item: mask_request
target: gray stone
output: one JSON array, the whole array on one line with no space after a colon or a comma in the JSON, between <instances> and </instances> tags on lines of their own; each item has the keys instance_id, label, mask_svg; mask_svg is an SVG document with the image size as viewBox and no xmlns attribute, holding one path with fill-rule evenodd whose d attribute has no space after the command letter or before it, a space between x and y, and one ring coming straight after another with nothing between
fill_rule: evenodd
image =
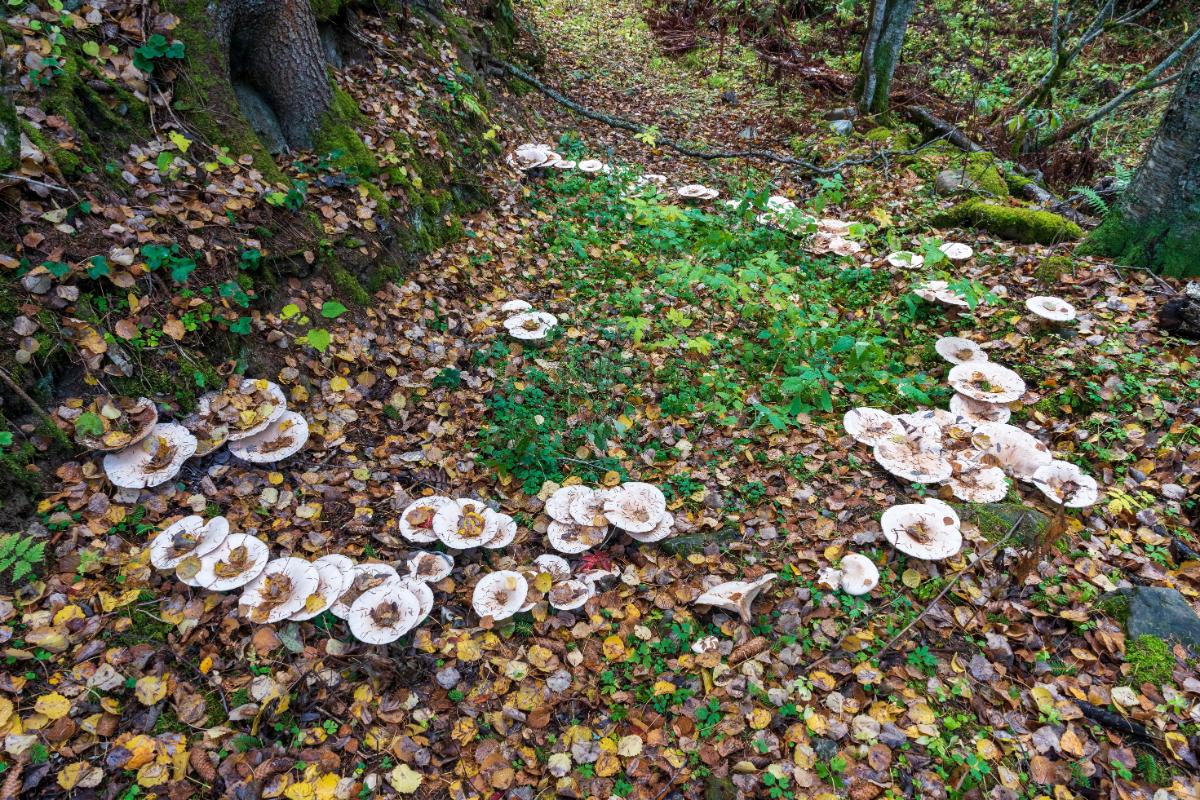
<instances>
[{"instance_id":1,"label":"gray stone","mask_svg":"<svg viewBox=\"0 0 1200 800\"><path fill-rule=\"evenodd\" d=\"M451 666L447 666L436 673L435 679L443 689L449 690L454 688L461 680L461 675L458 670Z\"/></svg>"},{"instance_id":2,"label":"gray stone","mask_svg":"<svg viewBox=\"0 0 1200 800\"><path fill-rule=\"evenodd\" d=\"M1200 619L1189 602L1177 590L1160 587L1137 586L1132 588L1118 590L1106 596L1122 595L1128 600L1128 615L1125 622L1127 634L1131 639L1146 635L1179 642L1200 652Z\"/></svg>"},{"instance_id":3,"label":"gray stone","mask_svg":"<svg viewBox=\"0 0 1200 800\"><path fill-rule=\"evenodd\" d=\"M857 117L857 109L853 106L846 106L832 109L824 113L824 118L831 121L836 120L851 120Z\"/></svg>"},{"instance_id":4,"label":"gray stone","mask_svg":"<svg viewBox=\"0 0 1200 800\"><path fill-rule=\"evenodd\" d=\"M690 554L703 552L710 545L722 545L735 537L731 531L724 531L693 533L672 537L662 541L658 546L671 555L686 556Z\"/></svg>"},{"instance_id":5,"label":"gray stone","mask_svg":"<svg viewBox=\"0 0 1200 800\"><path fill-rule=\"evenodd\" d=\"M836 134L840 136L849 136L854 131L854 126L852 121L842 119L844 120L835 120L830 123L830 129Z\"/></svg>"},{"instance_id":6,"label":"gray stone","mask_svg":"<svg viewBox=\"0 0 1200 800\"><path fill-rule=\"evenodd\" d=\"M264 98L250 85L234 81L233 88L240 107L251 127L269 153L278 154L288 151L287 143L276 115Z\"/></svg>"},{"instance_id":7,"label":"gray stone","mask_svg":"<svg viewBox=\"0 0 1200 800\"><path fill-rule=\"evenodd\" d=\"M812 741L812 746L815 753L820 759L827 761L831 759L838 754L840 748L834 740L822 737L814 737Z\"/></svg>"},{"instance_id":8,"label":"gray stone","mask_svg":"<svg viewBox=\"0 0 1200 800\"><path fill-rule=\"evenodd\" d=\"M946 196L978 190L978 185L974 180L967 176L964 169L947 169L940 172L935 179L934 186L935 192L940 195Z\"/></svg>"}]
</instances>

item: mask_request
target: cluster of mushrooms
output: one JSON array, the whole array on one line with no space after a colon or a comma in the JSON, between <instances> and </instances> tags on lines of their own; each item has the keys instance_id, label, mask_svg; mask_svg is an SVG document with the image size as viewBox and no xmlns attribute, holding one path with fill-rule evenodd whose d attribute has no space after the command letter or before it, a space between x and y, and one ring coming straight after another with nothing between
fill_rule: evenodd
<instances>
[{"instance_id":1,"label":"cluster of mushrooms","mask_svg":"<svg viewBox=\"0 0 1200 800\"><path fill-rule=\"evenodd\" d=\"M597 593L597 585L601 580L617 575L616 570L589 570L576 576L567 560L559 555L547 553L537 556L530 565L519 570L497 570L483 575L476 584L472 598L472 608L482 620L501 621L521 612L529 611L543 599L555 610L570 611L581 607Z\"/></svg>"},{"instance_id":2,"label":"cluster of mushrooms","mask_svg":"<svg viewBox=\"0 0 1200 800\"><path fill-rule=\"evenodd\" d=\"M557 317L551 313L535 310L531 304L524 300L514 299L504 303L499 307L500 312L510 315L504 320L504 326L509 335L523 342L533 344L543 343L558 323Z\"/></svg>"},{"instance_id":3,"label":"cluster of mushrooms","mask_svg":"<svg viewBox=\"0 0 1200 800\"><path fill-rule=\"evenodd\" d=\"M553 169L567 170L576 169L585 174L592 175L603 173L611 173L613 167L597 159L588 159L577 161L563 158L550 145L542 143L526 143L519 146L506 157L506 163L515 170L527 173L538 170Z\"/></svg>"},{"instance_id":4,"label":"cluster of mushrooms","mask_svg":"<svg viewBox=\"0 0 1200 800\"><path fill-rule=\"evenodd\" d=\"M468 498L456 499L439 495L432 495L417 499L408 505L400 515L400 534L410 541L419 544L439 542L451 549L461 551L479 548L500 549L512 543L517 533L517 522L508 514L495 511L481 501Z\"/></svg>"},{"instance_id":5,"label":"cluster of mushrooms","mask_svg":"<svg viewBox=\"0 0 1200 800\"><path fill-rule=\"evenodd\" d=\"M560 487L547 499L544 510L550 519L546 531L549 543L556 551L566 554L580 554L605 541L610 526L622 531L640 543L654 543L672 536L675 518L667 509L666 498L658 487L644 482L627 482L614 488L592 488L579 484Z\"/></svg>"},{"instance_id":6,"label":"cluster of mushrooms","mask_svg":"<svg viewBox=\"0 0 1200 800\"><path fill-rule=\"evenodd\" d=\"M251 463L270 463L289 457L302 448L310 435L305 417L289 410L281 387L268 380L242 379L222 392L211 392L199 398L197 411L181 423L159 422L156 406L149 398L98 397L86 405L80 400L68 401L55 412L64 422L74 425L76 442L90 449L105 453L102 463L105 474L115 486L125 489L139 489L157 486L175 477L187 459L206 455L227 443L234 456Z\"/></svg>"},{"instance_id":7,"label":"cluster of mushrooms","mask_svg":"<svg viewBox=\"0 0 1200 800\"><path fill-rule=\"evenodd\" d=\"M155 568L173 572L186 585L221 592L240 589L239 613L256 624L309 620L326 610L346 621L354 637L368 644L385 644L398 639L423 621L433 608L433 594L429 585L448 576L454 561L446 554L419 552L407 559L405 576L385 563L357 563L342 554L330 554L311 561L292 556L271 559L267 544L250 534L232 532L227 518L218 516L206 522L198 514L182 518L162 530L151 544L150 559Z\"/></svg>"}]
</instances>

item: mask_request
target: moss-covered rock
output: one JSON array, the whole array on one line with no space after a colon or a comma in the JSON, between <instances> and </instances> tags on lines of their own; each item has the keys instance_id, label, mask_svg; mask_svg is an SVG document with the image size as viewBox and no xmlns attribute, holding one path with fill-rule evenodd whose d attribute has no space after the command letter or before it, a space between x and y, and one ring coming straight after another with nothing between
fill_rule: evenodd
<instances>
[{"instance_id":1,"label":"moss-covered rock","mask_svg":"<svg viewBox=\"0 0 1200 800\"><path fill-rule=\"evenodd\" d=\"M956 205L934 216L931 222L935 227L966 227L980 229L1004 239L1021 243L1055 244L1078 239L1083 235L1082 229L1076 224L1055 213L1018 206L1000 205L975 198Z\"/></svg>"},{"instance_id":2,"label":"moss-covered rock","mask_svg":"<svg viewBox=\"0 0 1200 800\"><path fill-rule=\"evenodd\" d=\"M1169 224L1165 221L1149 224L1134 223L1121 216L1119 211L1108 215L1079 247L1076 251L1082 255L1097 255L1113 257L1118 263L1150 269L1168 276L1184 278L1200 276L1200 213L1189 220L1176 220Z\"/></svg>"},{"instance_id":3,"label":"moss-covered rock","mask_svg":"<svg viewBox=\"0 0 1200 800\"><path fill-rule=\"evenodd\" d=\"M953 504L962 519L977 526L984 537L993 543L1002 540L1020 519L1024 518L1016 537L1021 543L1030 544L1039 541L1049 524L1049 518L1041 512L1020 503L1000 502L999 503Z\"/></svg>"},{"instance_id":4,"label":"moss-covered rock","mask_svg":"<svg viewBox=\"0 0 1200 800\"><path fill-rule=\"evenodd\" d=\"M19 139L20 129L14 107L10 99L4 95L0 95L0 171L7 172L12 171L18 163L19 157Z\"/></svg>"},{"instance_id":5,"label":"moss-covered rock","mask_svg":"<svg viewBox=\"0 0 1200 800\"><path fill-rule=\"evenodd\" d=\"M1041 284L1046 287L1054 287L1063 276L1074 272L1074 261L1066 256L1051 256L1042 260L1034 271L1034 275Z\"/></svg>"},{"instance_id":6,"label":"moss-covered rock","mask_svg":"<svg viewBox=\"0 0 1200 800\"><path fill-rule=\"evenodd\" d=\"M1150 635L1142 635L1127 643L1126 647L1125 660L1129 667L1129 676L1136 686L1145 683L1160 686L1170 681L1176 660L1170 646L1166 641Z\"/></svg>"},{"instance_id":7,"label":"moss-covered rock","mask_svg":"<svg viewBox=\"0 0 1200 800\"><path fill-rule=\"evenodd\" d=\"M973 153L968 156L967 163L964 168L966 177L977 186L979 190L995 197L1001 198L1009 196L1008 187L998 161L989 153Z\"/></svg>"},{"instance_id":8,"label":"moss-covered rock","mask_svg":"<svg viewBox=\"0 0 1200 800\"><path fill-rule=\"evenodd\" d=\"M345 91L334 86L332 104L323 117L314 138L314 149L319 155L328 156L336 167L366 178L378 173L378 163L374 155L368 148L357 131L357 127L365 121L356 101Z\"/></svg>"}]
</instances>

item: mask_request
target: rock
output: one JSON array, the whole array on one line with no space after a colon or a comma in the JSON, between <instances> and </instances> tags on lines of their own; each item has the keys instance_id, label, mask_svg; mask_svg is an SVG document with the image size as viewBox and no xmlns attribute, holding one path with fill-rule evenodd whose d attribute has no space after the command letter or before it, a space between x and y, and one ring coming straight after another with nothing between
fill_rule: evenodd
<instances>
[{"instance_id":1,"label":"rock","mask_svg":"<svg viewBox=\"0 0 1200 800\"><path fill-rule=\"evenodd\" d=\"M661 549L672 555L686 556L690 554L702 552L707 547L712 544L719 545L730 540L735 537L731 531L693 533L673 537L663 540L659 545Z\"/></svg>"},{"instance_id":2,"label":"rock","mask_svg":"<svg viewBox=\"0 0 1200 800\"><path fill-rule=\"evenodd\" d=\"M240 107L256 135L271 154L278 154L288 151L287 143L276 115L264 98L250 85L235 81L232 85Z\"/></svg>"},{"instance_id":3,"label":"rock","mask_svg":"<svg viewBox=\"0 0 1200 800\"><path fill-rule=\"evenodd\" d=\"M723 102L735 106L739 104L738 98L735 92L731 90L727 90L722 93L721 98Z\"/></svg>"},{"instance_id":4,"label":"rock","mask_svg":"<svg viewBox=\"0 0 1200 800\"><path fill-rule=\"evenodd\" d=\"M1161 587L1136 586L1131 588L1120 589L1105 596L1105 600L1121 596L1126 599L1127 611L1122 609L1118 615L1123 617L1127 635L1131 640L1147 635L1166 640L1178 641L1200 653L1200 618L1187 600L1177 590Z\"/></svg>"},{"instance_id":5,"label":"rock","mask_svg":"<svg viewBox=\"0 0 1200 800\"><path fill-rule=\"evenodd\" d=\"M973 191L979 188L978 184L968 176L965 169L946 169L937 174L934 183L934 189L937 194L944 196L949 196L960 193Z\"/></svg>"},{"instance_id":6,"label":"rock","mask_svg":"<svg viewBox=\"0 0 1200 800\"><path fill-rule=\"evenodd\" d=\"M758 129L754 126L747 126L738 133L738 138L744 141L752 141L758 137Z\"/></svg>"},{"instance_id":7,"label":"rock","mask_svg":"<svg viewBox=\"0 0 1200 800\"><path fill-rule=\"evenodd\" d=\"M835 120L830 123L830 129L836 134L840 136L848 136L853 132L854 128L853 121L841 119L839 120Z\"/></svg>"},{"instance_id":8,"label":"rock","mask_svg":"<svg viewBox=\"0 0 1200 800\"><path fill-rule=\"evenodd\" d=\"M857 109L853 106L846 106L832 109L828 111L823 115L825 119L830 121L841 120L851 120L857 118Z\"/></svg>"},{"instance_id":9,"label":"rock","mask_svg":"<svg viewBox=\"0 0 1200 800\"><path fill-rule=\"evenodd\" d=\"M1023 514L1024 521L1015 537L1014 544L1032 543L1039 539L1049 523L1049 518L1040 511L1018 503L999 502L995 503L970 504L960 503L952 504L963 520L975 524L989 541L995 542L1003 538Z\"/></svg>"},{"instance_id":10,"label":"rock","mask_svg":"<svg viewBox=\"0 0 1200 800\"><path fill-rule=\"evenodd\" d=\"M1031 208L990 203L978 198L973 198L935 215L931 220L932 226L944 228L953 227L976 228L1010 241L1027 244L1056 244L1081 238L1084 232L1078 225L1057 214Z\"/></svg>"},{"instance_id":11,"label":"rock","mask_svg":"<svg viewBox=\"0 0 1200 800\"><path fill-rule=\"evenodd\" d=\"M1195 341L1200 341L1200 301L1187 296L1179 296L1171 299L1160 308L1158 320L1159 326L1163 331L1179 337Z\"/></svg>"}]
</instances>

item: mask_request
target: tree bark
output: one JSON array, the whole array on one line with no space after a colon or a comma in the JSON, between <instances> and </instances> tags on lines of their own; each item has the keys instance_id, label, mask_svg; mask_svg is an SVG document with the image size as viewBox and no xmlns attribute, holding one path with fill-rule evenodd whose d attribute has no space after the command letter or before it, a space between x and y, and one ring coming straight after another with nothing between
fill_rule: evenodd
<instances>
[{"instance_id":1,"label":"tree bark","mask_svg":"<svg viewBox=\"0 0 1200 800\"><path fill-rule=\"evenodd\" d=\"M882 114L888 111L891 82L903 43L908 22L917 0L872 0L867 30L864 39L858 76L854 90L854 98L861 114Z\"/></svg>"},{"instance_id":2,"label":"tree bark","mask_svg":"<svg viewBox=\"0 0 1200 800\"><path fill-rule=\"evenodd\" d=\"M1111 212L1080 248L1080 252L1112 256L1123 262L1180 277L1200 275L1200 53L1199 49L1192 56L1180 77L1159 129L1132 181Z\"/></svg>"}]
</instances>

